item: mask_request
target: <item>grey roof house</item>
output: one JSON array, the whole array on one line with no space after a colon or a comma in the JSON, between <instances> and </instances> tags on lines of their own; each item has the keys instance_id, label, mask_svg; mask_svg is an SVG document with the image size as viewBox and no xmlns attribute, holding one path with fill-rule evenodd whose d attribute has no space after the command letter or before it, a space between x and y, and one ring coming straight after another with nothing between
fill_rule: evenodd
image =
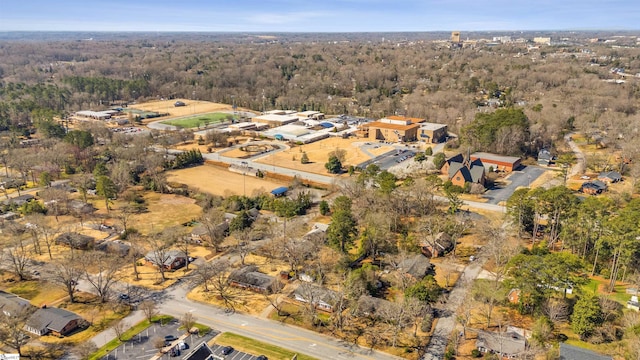
<instances>
[{"instance_id":1,"label":"grey roof house","mask_svg":"<svg viewBox=\"0 0 640 360\"><path fill-rule=\"evenodd\" d=\"M75 249L80 249L85 250L94 248L95 243L95 239L92 237L73 232L68 232L60 235L55 239L55 243L59 245L66 245Z\"/></svg>"},{"instance_id":2,"label":"grey roof house","mask_svg":"<svg viewBox=\"0 0 640 360\"><path fill-rule=\"evenodd\" d=\"M305 285L300 286L292 292L291 297L296 301L304 303L312 303L317 309L329 312L333 312L340 299L339 293L323 287L312 285Z\"/></svg>"},{"instance_id":3,"label":"grey roof house","mask_svg":"<svg viewBox=\"0 0 640 360\"><path fill-rule=\"evenodd\" d=\"M28 300L22 298L14 294L8 293L0 290L0 309L5 315L10 316L21 311L22 309L27 308L31 306Z\"/></svg>"},{"instance_id":4,"label":"grey roof house","mask_svg":"<svg viewBox=\"0 0 640 360\"><path fill-rule=\"evenodd\" d=\"M81 317L74 313L60 308L51 308L45 307L39 309L30 317L24 329L37 335L45 335L49 333L59 336L64 336L79 328L83 320Z\"/></svg>"},{"instance_id":5,"label":"grey roof house","mask_svg":"<svg viewBox=\"0 0 640 360\"><path fill-rule=\"evenodd\" d=\"M400 262L397 267L399 271L403 272L409 275L417 280L423 279L431 270L433 266L428 258L422 254L418 254L408 258Z\"/></svg>"},{"instance_id":6,"label":"grey roof house","mask_svg":"<svg viewBox=\"0 0 640 360\"><path fill-rule=\"evenodd\" d=\"M501 358L515 359L526 350L526 339L518 334L514 333L500 334L500 333L477 330L477 335L476 346L479 351L483 353L493 353L503 357Z\"/></svg>"},{"instance_id":7,"label":"grey roof house","mask_svg":"<svg viewBox=\"0 0 640 360\"><path fill-rule=\"evenodd\" d=\"M185 253L179 250L169 250L162 252L156 251L152 251L148 252L145 256L145 260L150 264L157 266L164 266L167 270L173 270L178 269L186 265L187 257Z\"/></svg>"},{"instance_id":8,"label":"grey roof house","mask_svg":"<svg viewBox=\"0 0 640 360\"><path fill-rule=\"evenodd\" d=\"M612 360L611 356L602 355L589 350L570 345L561 342L560 347L560 360Z\"/></svg>"},{"instance_id":9,"label":"grey roof house","mask_svg":"<svg viewBox=\"0 0 640 360\"><path fill-rule=\"evenodd\" d=\"M607 183L616 183L622 181L622 176L619 172L615 171L609 171L607 172L603 172L598 175L598 180L600 180Z\"/></svg>"},{"instance_id":10,"label":"grey roof house","mask_svg":"<svg viewBox=\"0 0 640 360\"><path fill-rule=\"evenodd\" d=\"M228 280L230 285L241 288L261 293L271 293L278 280L275 277L259 272L257 266L253 265L249 265L234 271L229 275Z\"/></svg>"}]
</instances>

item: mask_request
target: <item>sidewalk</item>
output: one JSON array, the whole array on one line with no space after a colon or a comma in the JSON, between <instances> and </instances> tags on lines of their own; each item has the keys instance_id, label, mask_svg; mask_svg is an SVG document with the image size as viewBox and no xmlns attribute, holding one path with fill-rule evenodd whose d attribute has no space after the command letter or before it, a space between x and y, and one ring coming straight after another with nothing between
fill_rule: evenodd
<instances>
[{"instance_id":1,"label":"sidewalk","mask_svg":"<svg viewBox=\"0 0 640 360\"><path fill-rule=\"evenodd\" d=\"M92 338L91 341L99 348L103 346L110 341L116 338L116 333L112 328L108 328L103 331ZM137 310L130 313L127 317L122 320L126 324L125 328L129 328L132 326L145 319L144 312Z\"/></svg>"}]
</instances>

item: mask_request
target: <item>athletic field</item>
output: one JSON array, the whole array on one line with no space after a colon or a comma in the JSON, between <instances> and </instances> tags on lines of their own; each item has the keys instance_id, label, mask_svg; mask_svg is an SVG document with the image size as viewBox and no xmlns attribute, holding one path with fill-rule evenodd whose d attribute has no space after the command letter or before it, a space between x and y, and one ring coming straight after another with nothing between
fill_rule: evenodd
<instances>
[{"instance_id":1,"label":"athletic field","mask_svg":"<svg viewBox=\"0 0 640 360\"><path fill-rule=\"evenodd\" d=\"M175 126L179 128L196 128L205 127L210 124L222 122L226 120L230 120L233 116L232 114L224 113L212 113L208 114L196 115L195 116L163 121L160 123Z\"/></svg>"}]
</instances>

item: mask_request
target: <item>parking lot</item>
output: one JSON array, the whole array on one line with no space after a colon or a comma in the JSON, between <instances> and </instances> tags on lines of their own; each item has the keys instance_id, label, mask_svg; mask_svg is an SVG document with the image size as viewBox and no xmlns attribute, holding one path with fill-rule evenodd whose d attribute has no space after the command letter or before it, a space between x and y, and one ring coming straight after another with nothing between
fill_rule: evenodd
<instances>
[{"instance_id":1,"label":"parking lot","mask_svg":"<svg viewBox=\"0 0 640 360\"><path fill-rule=\"evenodd\" d=\"M108 360L133 359L142 360L151 358L159 352L157 343L164 340L166 336L173 336L177 338L186 334L181 330L177 330L180 326L178 320L175 320L163 326L155 324L135 336L129 341L117 348L101 359ZM189 335L183 341L189 349L182 350L180 354L174 353L180 359L189 352L193 348L198 346L203 342L208 342L219 333L212 331L201 337L197 335ZM169 358L171 354L167 353L163 358Z\"/></svg>"},{"instance_id":2,"label":"parking lot","mask_svg":"<svg viewBox=\"0 0 640 360\"><path fill-rule=\"evenodd\" d=\"M499 204L500 202L508 200L510 197L518 187L527 187L547 170L543 168L534 166L525 166L510 174L507 178L508 184L500 187L495 187L486 191L483 197L487 199L489 204Z\"/></svg>"},{"instance_id":3,"label":"parking lot","mask_svg":"<svg viewBox=\"0 0 640 360\"><path fill-rule=\"evenodd\" d=\"M358 163L358 167L364 169L371 164L375 164L382 170L387 170L393 166L398 164L404 161L406 161L415 156L416 152L412 150L404 149L395 149L397 150L390 151L383 154L374 158L359 164ZM371 145L375 146L375 143Z\"/></svg>"},{"instance_id":4,"label":"parking lot","mask_svg":"<svg viewBox=\"0 0 640 360\"><path fill-rule=\"evenodd\" d=\"M222 355L222 349L226 346L220 345L214 345L210 347L213 350L214 356L218 356L220 359L231 360L256 360L259 355L256 356L235 350L227 355Z\"/></svg>"}]
</instances>

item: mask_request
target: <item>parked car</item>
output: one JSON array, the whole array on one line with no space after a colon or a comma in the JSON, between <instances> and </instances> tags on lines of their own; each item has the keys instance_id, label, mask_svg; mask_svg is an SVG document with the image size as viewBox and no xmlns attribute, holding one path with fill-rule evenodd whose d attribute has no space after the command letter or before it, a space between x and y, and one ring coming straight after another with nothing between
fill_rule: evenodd
<instances>
[{"instance_id":1,"label":"parked car","mask_svg":"<svg viewBox=\"0 0 640 360\"><path fill-rule=\"evenodd\" d=\"M265 355L261 355L257 357L256 360L268 360L268 359Z\"/></svg>"},{"instance_id":2,"label":"parked car","mask_svg":"<svg viewBox=\"0 0 640 360\"><path fill-rule=\"evenodd\" d=\"M188 344L184 342L180 342L177 346L179 350L185 350L189 348L189 345Z\"/></svg>"},{"instance_id":3,"label":"parked car","mask_svg":"<svg viewBox=\"0 0 640 360\"><path fill-rule=\"evenodd\" d=\"M164 337L165 345L165 346L170 344L178 338L173 335L168 335Z\"/></svg>"},{"instance_id":4,"label":"parked car","mask_svg":"<svg viewBox=\"0 0 640 360\"><path fill-rule=\"evenodd\" d=\"M234 350L234 348L230 346L226 346L222 348L222 353L223 355L227 355L233 352Z\"/></svg>"}]
</instances>

